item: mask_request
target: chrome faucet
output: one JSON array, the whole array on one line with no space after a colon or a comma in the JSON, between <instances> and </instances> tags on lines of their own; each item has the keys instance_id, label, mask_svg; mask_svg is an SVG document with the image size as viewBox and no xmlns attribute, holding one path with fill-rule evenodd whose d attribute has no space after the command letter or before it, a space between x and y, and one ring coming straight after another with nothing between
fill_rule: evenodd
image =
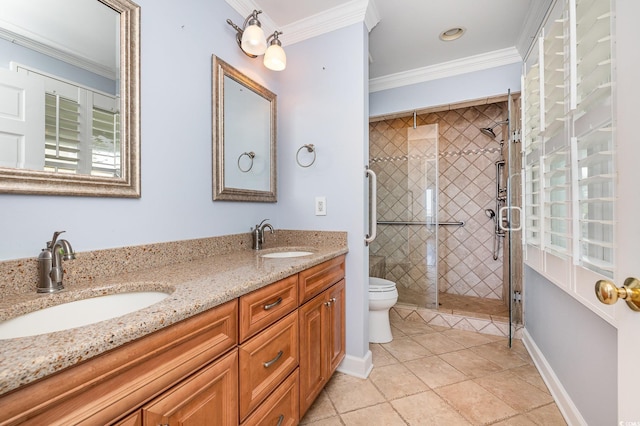
<instances>
[{"instance_id":1,"label":"chrome faucet","mask_svg":"<svg viewBox=\"0 0 640 426\"><path fill-rule=\"evenodd\" d=\"M63 279L64 271L62 267L62 260L71 260L75 259L75 253L67 240L62 239L58 239L58 236L65 231L59 231L54 233L51 241L47 242L47 247L43 249L38 258L39 274L39 279L37 289L37 293L50 293L59 291L63 289Z\"/></svg>"},{"instance_id":2,"label":"chrome faucet","mask_svg":"<svg viewBox=\"0 0 640 426\"><path fill-rule=\"evenodd\" d=\"M252 248L255 250L260 250L264 241L264 232L265 228L269 228L272 234L274 233L274 229L271 224L265 222L270 219L265 219L257 225L252 230L253 244Z\"/></svg>"}]
</instances>

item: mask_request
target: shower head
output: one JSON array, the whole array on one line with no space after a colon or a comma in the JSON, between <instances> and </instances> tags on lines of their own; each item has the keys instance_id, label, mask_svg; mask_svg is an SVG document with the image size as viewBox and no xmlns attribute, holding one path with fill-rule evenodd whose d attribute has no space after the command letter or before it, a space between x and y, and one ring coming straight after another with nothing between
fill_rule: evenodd
<instances>
[{"instance_id":1,"label":"shower head","mask_svg":"<svg viewBox=\"0 0 640 426\"><path fill-rule=\"evenodd\" d=\"M508 118L507 120L500 121L495 123L494 125L490 127L482 128L480 130L481 133L490 137L494 140L497 136L494 131L493 129L498 126L501 125L510 123L509 122Z\"/></svg>"},{"instance_id":2,"label":"shower head","mask_svg":"<svg viewBox=\"0 0 640 426\"><path fill-rule=\"evenodd\" d=\"M493 130L493 128L482 128L481 127L480 132L494 139L497 137Z\"/></svg>"},{"instance_id":3,"label":"shower head","mask_svg":"<svg viewBox=\"0 0 640 426\"><path fill-rule=\"evenodd\" d=\"M487 217L492 219L495 218L496 215L494 210L492 209L485 209L485 211L484 211L487 216Z\"/></svg>"}]
</instances>

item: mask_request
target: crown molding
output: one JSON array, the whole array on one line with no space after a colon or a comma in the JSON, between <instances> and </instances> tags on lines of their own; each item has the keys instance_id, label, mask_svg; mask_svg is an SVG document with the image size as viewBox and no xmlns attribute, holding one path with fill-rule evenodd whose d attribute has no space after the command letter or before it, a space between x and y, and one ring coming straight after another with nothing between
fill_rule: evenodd
<instances>
[{"instance_id":1,"label":"crown molding","mask_svg":"<svg viewBox=\"0 0 640 426\"><path fill-rule=\"evenodd\" d=\"M118 74L117 70L86 58L80 54L64 46L58 45L52 41L6 22L0 20L0 38L4 39L15 44L40 53L107 78L114 80L117 78Z\"/></svg>"},{"instance_id":2,"label":"crown molding","mask_svg":"<svg viewBox=\"0 0 640 426\"><path fill-rule=\"evenodd\" d=\"M374 0L369 0L365 15L365 24L369 33L380 21L381 19L378 9Z\"/></svg>"},{"instance_id":3,"label":"crown molding","mask_svg":"<svg viewBox=\"0 0 640 426\"><path fill-rule=\"evenodd\" d=\"M380 21L378 12L372 0L352 0L352 1L292 23L278 29L265 10L259 17L266 34L271 33L276 30L283 31L283 36L279 38L284 46L293 44L311 38L360 22L365 22L369 31ZM227 3L242 16L247 17L254 9L261 10L253 0L226 0Z\"/></svg>"},{"instance_id":4,"label":"crown molding","mask_svg":"<svg viewBox=\"0 0 640 426\"><path fill-rule=\"evenodd\" d=\"M448 77L492 68L505 65L521 62L522 58L515 47L511 47L482 54L471 56L457 60L442 63L430 66L370 79L369 82L369 91L370 93Z\"/></svg>"},{"instance_id":5,"label":"crown molding","mask_svg":"<svg viewBox=\"0 0 640 426\"><path fill-rule=\"evenodd\" d=\"M536 42L537 35L545 21L546 18L553 5L555 4L556 0L543 0L539 1L531 2L524 24L517 40L516 47L523 58L527 57L532 46Z\"/></svg>"}]
</instances>

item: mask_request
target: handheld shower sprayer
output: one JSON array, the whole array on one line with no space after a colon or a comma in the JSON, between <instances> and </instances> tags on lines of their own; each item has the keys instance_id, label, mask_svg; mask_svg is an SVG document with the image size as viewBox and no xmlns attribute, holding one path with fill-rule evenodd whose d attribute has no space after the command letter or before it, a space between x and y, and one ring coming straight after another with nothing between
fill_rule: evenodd
<instances>
[{"instance_id":1,"label":"handheld shower sprayer","mask_svg":"<svg viewBox=\"0 0 640 426\"><path fill-rule=\"evenodd\" d=\"M494 210L492 209L485 209L485 211L484 211L488 218L493 219L495 220L496 214Z\"/></svg>"}]
</instances>

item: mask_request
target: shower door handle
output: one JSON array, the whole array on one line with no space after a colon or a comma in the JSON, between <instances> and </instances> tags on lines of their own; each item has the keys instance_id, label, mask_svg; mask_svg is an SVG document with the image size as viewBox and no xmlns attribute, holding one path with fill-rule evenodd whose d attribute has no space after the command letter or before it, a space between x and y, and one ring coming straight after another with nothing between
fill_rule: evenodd
<instances>
[{"instance_id":1,"label":"shower door handle","mask_svg":"<svg viewBox=\"0 0 640 426\"><path fill-rule=\"evenodd\" d=\"M369 232L365 238L365 245L368 245L375 240L377 231L377 177L374 171L366 167L365 172L365 176L370 177L371 196L369 214Z\"/></svg>"},{"instance_id":2,"label":"shower door handle","mask_svg":"<svg viewBox=\"0 0 640 426\"><path fill-rule=\"evenodd\" d=\"M511 221L508 221L507 212L510 210L514 210L518 211L520 217L521 217L522 209L517 206L512 206L510 207L506 206L499 209L497 224L500 230L505 231L519 231L522 229L522 225L521 220L516 228L511 226ZM504 222L507 222L507 227L504 226Z\"/></svg>"}]
</instances>

